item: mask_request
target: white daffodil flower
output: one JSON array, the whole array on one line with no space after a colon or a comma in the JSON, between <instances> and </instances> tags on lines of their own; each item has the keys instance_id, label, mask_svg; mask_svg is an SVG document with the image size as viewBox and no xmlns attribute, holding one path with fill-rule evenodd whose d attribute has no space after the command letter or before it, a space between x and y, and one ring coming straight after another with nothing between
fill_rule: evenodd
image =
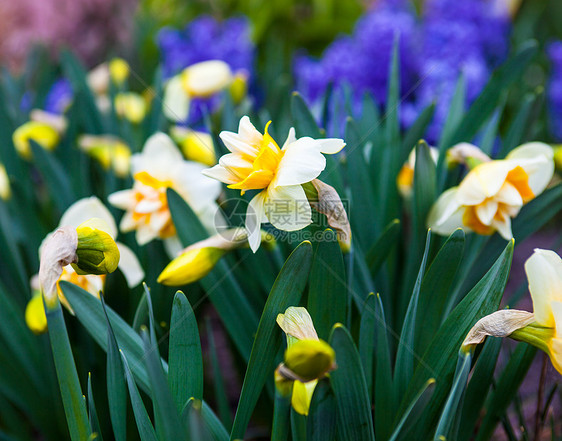
<instances>
[{"instance_id":1,"label":"white daffodil flower","mask_svg":"<svg viewBox=\"0 0 562 441\"><path fill-rule=\"evenodd\" d=\"M248 231L250 247L255 252L259 247L261 241L260 226L268 221L280 230L291 231L301 230L312 222L311 208L302 185L310 182L317 178L326 166L326 160L323 154L336 154L346 145L341 139L314 139L307 136L296 140L294 128L290 129L288 137L281 149L267 131L267 125L263 135L253 126L248 117L244 116L240 121L238 133L222 131L220 137L230 152L219 159L219 164L202 172L207 176L228 184L229 188L241 190L243 194L246 190L263 190L250 201L246 216L246 227Z\"/></svg>"},{"instance_id":2,"label":"white daffodil flower","mask_svg":"<svg viewBox=\"0 0 562 441\"><path fill-rule=\"evenodd\" d=\"M458 187L451 188L443 193L434 204L428 216L428 226L435 232L442 235L449 235L457 228L461 227L467 231L472 231L484 235L490 235L496 231L507 240L512 239L511 219L518 214L522 206L543 192L550 181L554 173L553 149L544 143L534 142L522 145L515 149L503 160L497 160L481 163L469 172Z\"/></svg>"},{"instance_id":3,"label":"white daffodil flower","mask_svg":"<svg viewBox=\"0 0 562 441\"><path fill-rule=\"evenodd\" d=\"M191 65L186 68L179 74L171 78L165 85L163 105L163 112L167 118L173 121L185 121L189 114L190 103L193 98L207 98L227 88L232 82L234 78L231 70L228 64L220 60L208 60Z\"/></svg>"},{"instance_id":4,"label":"white daffodil flower","mask_svg":"<svg viewBox=\"0 0 562 441\"><path fill-rule=\"evenodd\" d=\"M221 190L219 183L202 175L203 165L184 160L181 153L171 139L163 133L156 133L148 139L141 153L133 155L131 159L131 170L134 180L132 189L119 191L109 196L109 203L126 211L120 223L120 229L124 232L136 230L136 239L141 246L156 238L165 239L170 255L175 257L180 248L169 208L166 193L168 188L175 190L190 206L200 218L203 224L211 233L214 229L214 223L218 208L215 201Z\"/></svg>"},{"instance_id":5,"label":"white daffodil flower","mask_svg":"<svg viewBox=\"0 0 562 441\"><path fill-rule=\"evenodd\" d=\"M557 371L562 374L562 259L554 252L549 250L535 249L533 255L526 261L525 266L529 289L533 304L533 313L525 311L513 310L498 311L485 317L476 323L463 342L463 347L467 348L483 342L486 336L509 337L532 344L547 353Z\"/></svg>"}]
</instances>

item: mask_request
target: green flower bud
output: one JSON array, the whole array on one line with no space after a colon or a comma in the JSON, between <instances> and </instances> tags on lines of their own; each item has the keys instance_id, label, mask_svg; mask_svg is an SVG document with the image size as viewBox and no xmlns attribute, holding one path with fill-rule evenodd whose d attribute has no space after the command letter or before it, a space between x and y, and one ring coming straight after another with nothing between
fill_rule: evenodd
<instances>
[{"instance_id":1,"label":"green flower bud","mask_svg":"<svg viewBox=\"0 0 562 441\"><path fill-rule=\"evenodd\" d=\"M119 249L111 235L105 231L104 222L99 219L91 219L82 224L76 229L78 237L78 245L76 251L78 261L72 265L76 272L81 275L90 274L94 274L98 275L110 273L116 270L120 259Z\"/></svg>"}]
</instances>

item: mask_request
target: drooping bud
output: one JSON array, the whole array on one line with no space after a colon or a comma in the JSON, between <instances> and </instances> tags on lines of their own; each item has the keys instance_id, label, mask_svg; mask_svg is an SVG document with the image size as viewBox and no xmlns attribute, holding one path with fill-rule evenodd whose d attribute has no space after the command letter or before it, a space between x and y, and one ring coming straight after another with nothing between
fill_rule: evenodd
<instances>
[{"instance_id":1,"label":"drooping bud","mask_svg":"<svg viewBox=\"0 0 562 441\"><path fill-rule=\"evenodd\" d=\"M235 74L229 88L232 99L235 104L237 104L241 102L247 94L248 84L248 73L244 71L240 71L235 73Z\"/></svg>"},{"instance_id":2,"label":"drooping bud","mask_svg":"<svg viewBox=\"0 0 562 441\"><path fill-rule=\"evenodd\" d=\"M194 64L188 67L180 74L181 78L182 86L187 95L194 97L208 97L226 88L232 82L232 72L228 64L220 60L209 60Z\"/></svg>"},{"instance_id":3,"label":"drooping bud","mask_svg":"<svg viewBox=\"0 0 562 441\"><path fill-rule=\"evenodd\" d=\"M119 250L112 236L107 232L108 228L104 221L100 219L94 218L83 223L76 229L78 240L76 251L77 261L73 263L73 267L78 274L96 274L98 275L111 273L116 270L119 262L120 256Z\"/></svg>"}]
</instances>

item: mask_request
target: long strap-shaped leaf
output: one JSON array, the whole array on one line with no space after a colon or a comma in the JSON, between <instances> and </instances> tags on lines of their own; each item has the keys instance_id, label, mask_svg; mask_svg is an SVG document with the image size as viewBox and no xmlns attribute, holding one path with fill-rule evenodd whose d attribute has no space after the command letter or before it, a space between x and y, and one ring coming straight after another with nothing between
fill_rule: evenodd
<instances>
[{"instance_id":1,"label":"long strap-shaped leaf","mask_svg":"<svg viewBox=\"0 0 562 441\"><path fill-rule=\"evenodd\" d=\"M71 439L74 441L82 441L87 440L91 433L85 402L78 376L68 336L60 303L57 298L54 307L46 308L46 314L49 332L49 336L61 393Z\"/></svg>"},{"instance_id":2,"label":"long strap-shaped leaf","mask_svg":"<svg viewBox=\"0 0 562 441\"><path fill-rule=\"evenodd\" d=\"M482 317L498 309L509 273L513 251L514 242L510 241L502 254L492 267L480 281L466 296L452 312L443 324L419 363L402 404L402 408L406 407L411 398L428 378L436 378L436 388L432 398L425 410L424 416L415 428L416 438L425 439L431 436L431 432L436 426L440 410L449 391L455 368L458 351L464 338L472 326Z\"/></svg>"},{"instance_id":3,"label":"long strap-shaped leaf","mask_svg":"<svg viewBox=\"0 0 562 441\"><path fill-rule=\"evenodd\" d=\"M337 405L338 419L338 432L341 441L375 441L374 430L370 404L366 381L359 354L351 336L345 327L340 324L336 324L333 329L329 341L336 353L336 362L338 366L336 370L330 374L330 379Z\"/></svg>"},{"instance_id":4,"label":"long strap-shaped leaf","mask_svg":"<svg viewBox=\"0 0 562 441\"><path fill-rule=\"evenodd\" d=\"M178 291L174 297L170 327L168 381L178 412L182 410L188 399L192 397L201 400L203 396L203 364L199 334L195 315L186 297L182 292Z\"/></svg>"},{"instance_id":5,"label":"long strap-shaped leaf","mask_svg":"<svg viewBox=\"0 0 562 441\"><path fill-rule=\"evenodd\" d=\"M265 305L255 337L245 377L231 434L231 440L243 438L245 432L251 416L263 387L268 378L272 379L275 358L281 344L281 331L276 322L277 315L284 312L288 306L297 306L307 281L311 264L312 248L310 242L304 241L290 255L277 278Z\"/></svg>"}]
</instances>

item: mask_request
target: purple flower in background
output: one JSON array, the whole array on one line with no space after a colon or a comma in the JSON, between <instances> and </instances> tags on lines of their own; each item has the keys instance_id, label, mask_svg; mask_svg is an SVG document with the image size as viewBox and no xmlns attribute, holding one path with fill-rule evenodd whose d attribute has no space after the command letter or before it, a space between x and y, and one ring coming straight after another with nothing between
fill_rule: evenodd
<instances>
[{"instance_id":1,"label":"purple flower in background","mask_svg":"<svg viewBox=\"0 0 562 441\"><path fill-rule=\"evenodd\" d=\"M62 77L54 83L48 93L45 100L44 110L51 113L58 114L63 114L71 103L73 98L73 91L70 82Z\"/></svg>"},{"instance_id":2,"label":"purple flower in background","mask_svg":"<svg viewBox=\"0 0 562 441\"><path fill-rule=\"evenodd\" d=\"M255 47L250 38L249 21L244 17L234 17L220 22L207 15L203 15L192 21L182 30L167 28L162 29L157 36L157 42L161 55L161 62L164 78L167 79L177 74L190 65L209 60L220 60L226 62L234 72L242 72L245 76L249 77L253 68ZM205 114L211 112L220 105L220 100L215 95L207 99L198 98L191 101L189 116L187 123L191 125L197 125L202 119Z\"/></svg>"},{"instance_id":3,"label":"purple flower in background","mask_svg":"<svg viewBox=\"0 0 562 441\"><path fill-rule=\"evenodd\" d=\"M400 111L402 124L407 127L413 123L421 111L432 102L436 103L435 117L426 135L431 142L438 138L448 113L449 106L460 74L465 76L467 104L473 101L487 82L491 72L507 55L510 24L508 12L503 2L499 0L427 0L421 17L417 17L408 0L385 0L376 2L373 8L359 20L352 35L341 37L330 45L319 60L300 55L295 59L294 68L297 88L313 105L319 101L329 83L333 83L336 91L344 84L350 84L354 93L352 107L357 108L357 103L364 92L370 92L381 107L385 104L388 84L388 76L394 42L398 38L398 50L401 79L400 87L402 100Z\"/></svg>"},{"instance_id":4,"label":"purple flower in background","mask_svg":"<svg viewBox=\"0 0 562 441\"><path fill-rule=\"evenodd\" d=\"M254 46L250 39L249 21L243 17L235 17L219 22L210 16L204 15L192 21L182 30L167 28L162 29L158 34L157 41L161 54L163 72L165 79L173 76L189 65L199 62L213 59L225 61L235 71L240 69L251 73L254 56Z\"/></svg>"},{"instance_id":5,"label":"purple flower in background","mask_svg":"<svg viewBox=\"0 0 562 441\"><path fill-rule=\"evenodd\" d=\"M549 44L547 48L547 53L551 62L551 71L547 94L548 100L549 119L551 132L557 141L562 141L562 41L556 41Z\"/></svg>"}]
</instances>

